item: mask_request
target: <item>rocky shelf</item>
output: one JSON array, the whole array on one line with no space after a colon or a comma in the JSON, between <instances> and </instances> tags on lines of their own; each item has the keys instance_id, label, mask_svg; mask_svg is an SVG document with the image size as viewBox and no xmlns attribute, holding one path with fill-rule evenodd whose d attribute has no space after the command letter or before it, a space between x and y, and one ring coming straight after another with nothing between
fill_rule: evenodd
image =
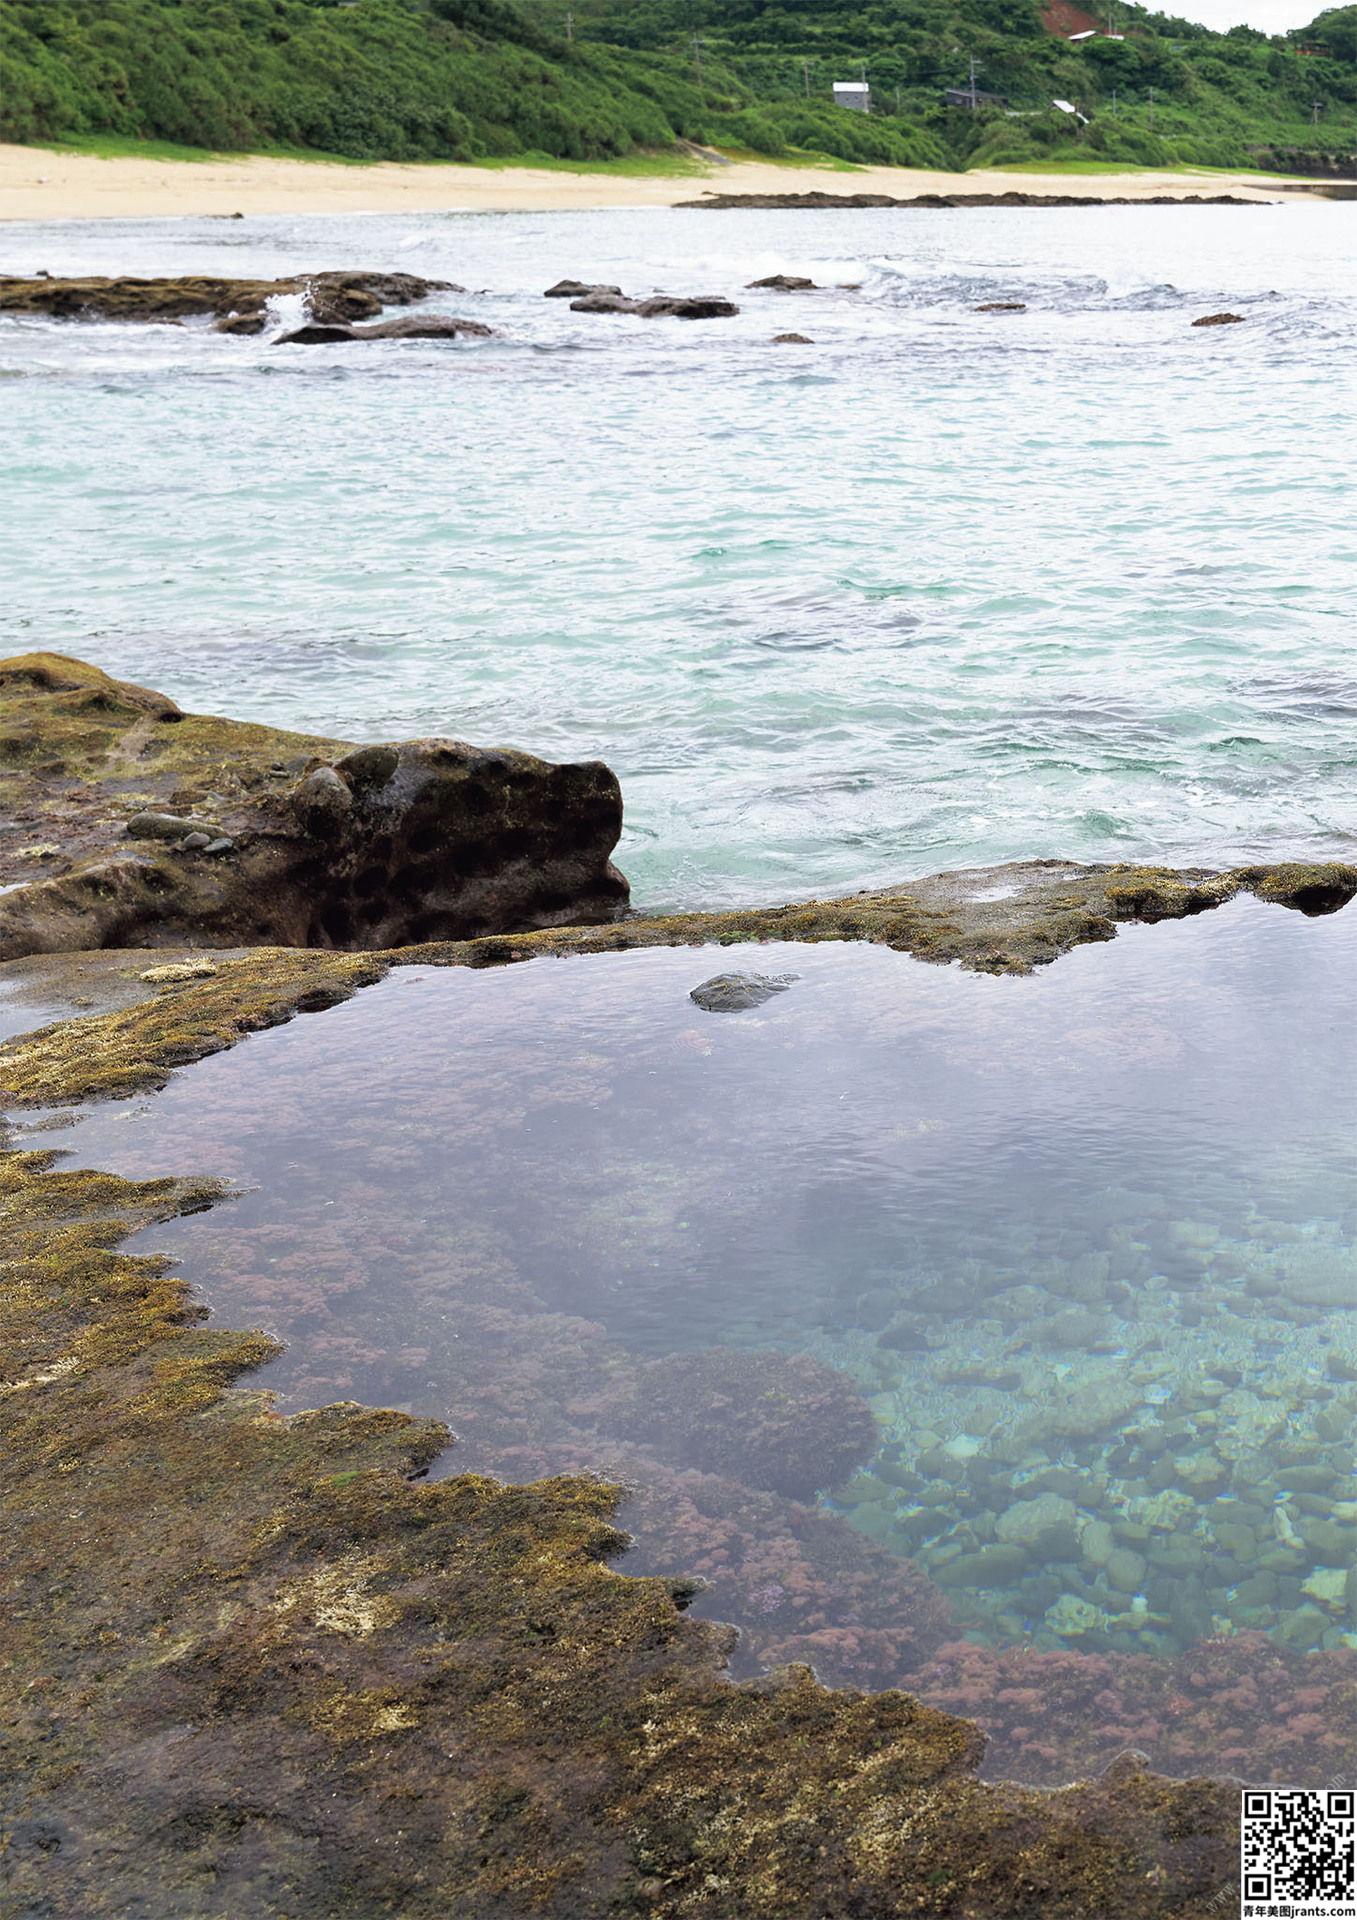
<instances>
[{"instance_id":1,"label":"rocky shelf","mask_svg":"<svg viewBox=\"0 0 1357 1920\"><path fill-rule=\"evenodd\" d=\"M175 323L192 318L213 318L223 332L262 332L269 302L285 295L301 295L309 319L318 324L341 325L376 319L386 306L409 306L437 292L463 292L452 283L395 272L328 271L272 280L202 276L140 278L123 276L55 277L48 274L26 277L0 277L0 314L45 316L57 319Z\"/></svg>"},{"instance_id":2,"label":"rocky shelf","mask_svg":"<svg viewBox=\"0 0 1357 1920\"><path fill-rule=\"evenodd\" d=\"M1265 204L1246 196L1226 194L1212 195L1158 195L1141 197L1046 194L1015 190L995 192L927 193L904 197L868 192L837 193L825 190L780 193L707 191L697 199L683 203L686 207L720 210L756 209L760 210L898 208L932 209L985 208L1088 208L1137 205L1228 205L1241 206Z\"/></svg>"},{"instance_id":3,"label":"rocky shelf","mask_svg":"<svg viewBox=\"0 0 1357 1920\"><path fill-rule=\"evenodd\" d=\"M599 762L554 766L528 755L440 739L367 747L182 712L169 698L58 655L36 654L0 662L0 960L35 952L174 943L368 948L610 918L626 908L627 885L609 860L621 830L622 804L617 779Z\"/></svg>"},{"instance_id":4,"label":"rocky shelf","mask_svg":"<svg viewBox=\"0 0 1357 1920\"><path fill-rule=\"evenodd\" d=\"M276 1350L268 1337L204 1324L192 1277L123 1244L136 1228L215 1204L225 1189L206 1178L129 1181L23 1148L13 1133L0 1154L0 1314L6 1360L0 1415L9 1474L0 1688L10 1740L5 1789L6 1875L25 1911L346 1914L761 1916L931 1915L973 1920L1208 1920L1231 1895L1237 1849L1237 1789L1153 1776L1133 1754L1097 1780L1051 1792L981 1780L976 1727L897 1692L830 1691L800 1667L737 1686L725 1676L730 1631L684 1614L695 1583L615 1573L617 1488L579 1477L508 1486L473 1474L422 1480L450 1437L439 1423L347 1403L285 1418L243 1380ZM182 714L171 700L51 654L1 664L0 798L5 809L0 910L13 975L61 1018L0 1047L4 1104L15 1113L144 1089L257 1028L326 1006L406 964L475 966L644 945L862 939L989 972L1023 973L1122 925L1205 912L1242 891L1310 914L1332 911L1357 893L1357 867L1286 863L1215 872L1043 862L943 875L845 899L713 914L625 917L625 883L608 862L621 817L613 775L437 741L369 748Z\"/></svg>"},{"instance_id":5,"label":"rocky shelf","mask_svg":"<svg viewBox=\"0 0 1357 1920\"><path fill-rule=\"evenodd\" d=\"M620 1490L586 1478L509 1487L473 1474L421 1483L449 1436L439 1424L346 1403L282 1419L266 1395L236 1384L274 1351L268 1337L203 1326L190 1281L122 1245L134 1229L212 1204L222 1190L204 1179L135 1181L65 1168L50 1153L0 1153L0 1316L7 1354L0 1417L9 1468L5 1562L6 1869L12 1896L36 1911L121 1915L134 1906L186 1915L359 1912L710 1915L1048 1915L1207 1920L1232 1875L1237 1794L1226 1785L1162 1780L1131 1758L1097 1781L1055 1793L982 1783L975 1727L899 1694L829 1691L799 1668L740 1686L726 1680L727 1630L684 1617L693 1582L618 1576L607 1564L625 1542L611 1519ZM7 1051L0 1076L44 1105L68 1097L70 1048L95 1056L130 1017L146 1055L167 1062L230 1040L249 979L254 1015L275 1018L315 999L305 962L321 961L346 992L373 963L330 954L234 961L208 979L162 980L140 1008L67 1023Z\"/></svg>"}]
</instances>

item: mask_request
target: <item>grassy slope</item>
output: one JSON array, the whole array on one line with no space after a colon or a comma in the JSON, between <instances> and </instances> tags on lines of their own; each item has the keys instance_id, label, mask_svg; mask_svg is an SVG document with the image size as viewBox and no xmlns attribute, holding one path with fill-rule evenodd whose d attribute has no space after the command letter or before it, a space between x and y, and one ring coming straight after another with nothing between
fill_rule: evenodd
<instances>
[{"instance_id":1,"label":"grassy slope","mask_svg":"<svg viewBox=\"0 0 1357 1920\"><path fill-rule=\"evenodd\" d=\"M377 155L365 158L294 146L263 145L234 150L113 134L81 134L26 143L47 151L82 154L108 159L131 158L200 164L249 158L293 160L311 165L332 165L356 170L387 163ZM533 150L479 158L462 163L492 171L526 168L537 170L624 177L706 177L703 165L682 149L637 149L607 159L568 159ZM438 166L457 163L439 159L422 159L403 163L409 165Z\"/></svg>"},{"instance_id":2,"label":"grassy slope","mask_svg":"<svg viewBox=\"0 0 1357 1920\"><path fill-rule=\"evenodd\" d=\"M1011 164L1052 158L1148 166L1212 165L1234 169L1283 153L1350 154L1357 146L1357 6L1330 11L1300 34L1271 38L1246 28L1223 34L1113 0L1119 40L1101 38L1078 46L1044 31L1036 0L708 0L579 0L585 32L637 50L683 50L726 65L765 102L751 116L767 123L749 144L765 147L779 135L802 145L814 144L800 122L835 79L869 76L878 127L908 126L916 135L945 148L953 165ZM945 89L964 87L974 57L979 88L1001 99L974 112L944 104ZM1091 122L1083 128L1052 106L1057 98L1077 103ZM555 0L523 0L530 7L549 8Z\"/></svg>"},{"instance_id":3,"label":"grassy slope","mask_svg":"<svg viewBox=\"0 0 1357 1920\"><path fill-rule=\"evenodd\" d=\"M824 0L792 7L752 0L577 0L578 38L567 43L554 0L413 0L10 0L0 15L0 136L29 142L68 141L115 153L119 143L160 142L159 151L270 151L349 159L443 159L615 165L665 171L678 138L770 155L825 154L847 161L943 166L1034 164L1242 167L1284 151L1342 153L1357 148L1357 36L1333 30L1333 57L1246 32L1223 36L1126 6L1119 9L1128 38L1076 47L1042 32L1034 0ZM879 110L867 119L828 104L829 81L868 68ZM982 82L1007 102L973 113L943 104L942 90L961 81L974 54ZM1078 101L1091 120L1082 130L1050 105L1055 97Z\"/></svg>"}]
</instances>

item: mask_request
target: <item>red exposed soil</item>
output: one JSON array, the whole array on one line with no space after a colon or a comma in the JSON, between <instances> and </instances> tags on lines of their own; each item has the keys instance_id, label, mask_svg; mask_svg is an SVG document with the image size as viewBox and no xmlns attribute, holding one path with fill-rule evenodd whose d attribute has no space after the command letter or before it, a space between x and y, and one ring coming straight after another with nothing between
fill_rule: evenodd
<instances>
[{"instance_id":1,"label":"red exposed soil","mask_svg":"<svg viewBox=\"0 0 1357 1920\"><path fill-rule=\"evenodd\" d=\"M1077 33L1102 30L1104 23L1069 0L1052 0L1043 8L1041 16L1043 26L1047 32L1065 38Z\"/></svg>"}]
</instances>

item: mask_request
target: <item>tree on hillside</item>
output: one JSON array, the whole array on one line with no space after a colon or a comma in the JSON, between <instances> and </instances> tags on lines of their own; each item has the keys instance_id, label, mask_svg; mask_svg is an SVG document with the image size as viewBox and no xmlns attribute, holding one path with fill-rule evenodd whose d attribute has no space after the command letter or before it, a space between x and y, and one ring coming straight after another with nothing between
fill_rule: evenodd
<instances>
[{"instance_id":1,"label":"tree on hillside","mask_svg":"<svg viewBox=\"0 0 1357 1920\"><path fill-rule=\"evenodd\" d=\"M1303 45L1322 47L1332 58L1357 65L1357 4L1325 10L1307 27L1296 31L1290 38Z\"/></svg>"}]
</instances>

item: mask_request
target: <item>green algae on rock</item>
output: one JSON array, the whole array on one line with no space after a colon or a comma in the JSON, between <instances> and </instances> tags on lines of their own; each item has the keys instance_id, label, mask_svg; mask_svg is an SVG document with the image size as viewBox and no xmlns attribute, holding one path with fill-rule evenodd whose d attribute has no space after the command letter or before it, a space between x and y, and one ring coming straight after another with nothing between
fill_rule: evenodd
<instances>
[{"instance_id":1,"label":"green algae on rock","mask_svg":"<svg viewBox=\"0 0 1357 1920\"><path fill-rule=\"evenodd\" d=\"M329 1019L307 1020L180 1078L164 1097L89 1115L70 1142L86 1163L138 1177L200 1167L244 1183L241 1202L154 1238L184 1258L225 1325L269 1325L290 1347L268 1378L295 1408L350 1398L444 1417L465 1437L461 1465L519 1480L589 1468L655 1494L623 1515L638 1540L627 1565L710 1581L700 1612L741 1625L737 1672L808 1659L832 1685L900 1686L995 1733L989 1775L1052 1784L1093 1774L1128 1745L1165 1770L1322 1782L1352 1740L1351 1653L1342 1618L1299 1598L1303 1578L1351 1560L1350 1398L1314 1380L1329 1323L1277 1282L1342 1244L1340 1151L1353 1111L1328 1041L1357 927L1351 913L1315 923L1246 898L1168 930L1121 939L1028 983L988 982L863 945L761 950L758 964L800 974L798 991L728 1025L693 1013L686 993L713 956L680 948L500 970L414 968ZM807 1350L857 1381L881 1430L870 1471L838 1484L855 1451L852 1397L811 1378L763 1377L769 1343ZM1032 1656L1012 1708L1002 1666L960 1667L916 1568L946 1586L955 1625ZM814 1522L736 1483L827 1493ZM1197 1644L1234 1628L1275 1639L1217 1656ZM1043 1493L1056 1515L1023 1535L1015 1523ZM747 1351L705 1361L687 1349L725 1340ZM1105 1192L1098 1140L1117 1143L1117 1170ZM1284 1666L1295 1632L1325 1651ZM1010 1152L1042 1139L1048 1172ZM675 1347L686 1357L648 1368L643 1357ZM653 1478L648 1439L673 1466ZM922 1338L895 1337L899 1307ZM837 1173L818 1184L825 1140ZM804 1190L830 1201L803 1218Z\"/></svg>"},{"instance_id":2,"label":"green algae on rock","mask_svg":"<svg viewBox=\"0 0 1357 1920\"><path fill-rule=\"evenodd\" d=\"M266 1337L203 1327L183 1281L120 1245L134 1227L212 1202L211 1183L135 1182L55 1167L48 1155L0 1156L0 1250L9 1279L0 1306L10 1376L0 1397L10 1493L0 1693L11 1738L2 1770L7 1881L18 1899L63 1912L286 1913L303 1920L341 1910L425 1915L614 1912L767 1917L872 1914L1207 1920L1233 1876L1234 1791L1202 1782L1168 1783L1129 1764L1096 1783L1051 1794L978 1782L976 1731L901 1694L831 1693L798 1669L738 1687L723 1679L726 1630L683 1617L687 1582L619 1577L605 1563L624 1541L610 1521L616 1490L586 1478L507 1487L474 1475L413 1484L448 1438L439 1424L346 1404L280 1419L267 1397L229 1384L272 1350Z\"/></svg>"},{"instance_id":3,"label":"green algae on rock","mask_svg":"<svg viewBox=\"0 0 1357 1920\"><path fill-rule=\"evenodd\" d=\"M629 916L613 925L473 942L466 957L474 964L493 964L543 953L584 953L663 945L726 945L765 941L861 940L888 946L919 958L992 974L1027 974L1083 944L1115 939L1118 925L1187 917L1223 904L1243 892L1311 914L1336 911L1357 894L1357 865L1345 863L1279 863L1217 872L1127 865L1085 865L1059 861L1027 861L991 868L956 870L838 899L713 912ZM423 960L461 962L463 954L443 946L420 953Z\"/></svg>"},{"instance_id":4,"label":"green algae on rock","mask_svg":"<svg viewBox=\"0 0 1357 1920\"><path fill-rule=\"evenodd\" d=\"M216 966L215 973L155 982L145 980L144 955L140 955L135 982L128 981L109 1011L53 1024L16 1037L0 1049L0 1099L17 1106L122 1094L163 1084L172 1070L232 1045L247 1033L281 1023L299 1013L320 1011L385 976L387 964L376 956L262 948Z\"/></svg>"},{"instance_id":5,"label":"green algae on rock","mask_svg":"<svg viewBox=\"0 0 1357 1920\"><path fill-rule=\"evenodd\" d=\"M618 781L600 762L553 766L527 755L436 740L367 747L181 711L168 697L54 653L0 660L0 796L9 817L0 830L0 959L37 952L140 945L259 945L374 951L420 945L420 959L453 964L492 964L544 952L594 952L649 945L859 939L989 973L1026 973L1081 944L1114 938L1119 923L1177 918L1207 910L1243 892L1308 913L1332 912L1357 893L1357 866L1341 862L1257 864L1224 872L1039 860L945 873L838 899L719 911L644 916L627 914L627 883L609 860L622 826Z\"/></svg>"},{"instance_id":6,"label":"green algae on rock","mask_svg":"<svg viewBox=\"0 0 1357 1920\"><path fill-rule=\"evenodd\" d=\"M182 712L169 698L55 654L33 654L0 662L0 797L7 816L0 847L0 959L43 951L160 944L253 945L362 949L607 918L623 910L628 888L609 859L622 827L618 781L600 761L554 766L528 755L437 739L367 747Z\"/></svg>"},{"instance_id":7,"label":"green algae on rock","mask_svg":"<svg viewBox=\"0 0 1357 1920\"><path fill-rule=\"evenodd\" d=\"M366 1905L409 1914L582 1912L602 1889L614 1910L680 1915L1053 1915L1206 1918L1231 1883L1235 1793L1222 1785L1164 1782L1134 1768L1058 1794L979 1782L975 1729L897 1694L829 1693L800 1670L739 1687L723 1679L724 1630L682 1616L689 1581L619 1578L604 1562L618 1546L611 1488L572 1478L506 1488L473 1475L412 1485L446 1437L437 1424L345 1405L285 1420L230 1383L273 1351L268 1339L203 1326L184 1287L159 1260L130 1257L118 1243L129 1228L213 1201L212 1183L129 1182L14 1153L1 1160L0 1255L12 1280L1 1305L14 1391L0 1396L19 1518L6 1537L20 1599L5 1628L19 1769L5 1789L9 1857L20 1893L95 1914L123 1911L132 1895L189 1916L236 1908L307 1916ZM0 1084L33 1105L147 1085L250 1028L332 1000L412 960L473 964L591 936L575 933L382 955L262 951L212 960L212 975L147 982L146 955L127 956L144 999L19 1040L0 1058ZM953 883L991 915L969 957L1016 952L1018 880ZM1110 878L1044 868L1035 889L1061 916L1078 916ZM1143 908L1147 888L1203 885L1124 869Z\"/></svg>"},{"instance_id":8,"label":"green algae on rock","mask_svg":"<svg viewBox=\"0 0 1357 1920\"><path fill-rule=\"evenodd\" d=\"M166 980L150 999L127 983L111 1011L17 1037L0 1047L0 1086L17 1105L72 1100L162 1085L172 1069L233 1043L244 1034L335 1003L396 967L423 965L486 967L551 955L589 954L665 946L724 946L779 942L863 941L987 974L1027 974L1085 943L1113 940L1119 924L1188 917L1246 893L1308 914L1334 912L1357 892L1357 867L1339 863L1250 867L1220 874L1141 867L1084 867L1057 861L935 875L894 889L790 906L656 916L632 915L606 924L567 927L361 953L274 948L221 960L213 977ZM135 978L145 983L144 957Z\"/></svg>"}]
</instances>

